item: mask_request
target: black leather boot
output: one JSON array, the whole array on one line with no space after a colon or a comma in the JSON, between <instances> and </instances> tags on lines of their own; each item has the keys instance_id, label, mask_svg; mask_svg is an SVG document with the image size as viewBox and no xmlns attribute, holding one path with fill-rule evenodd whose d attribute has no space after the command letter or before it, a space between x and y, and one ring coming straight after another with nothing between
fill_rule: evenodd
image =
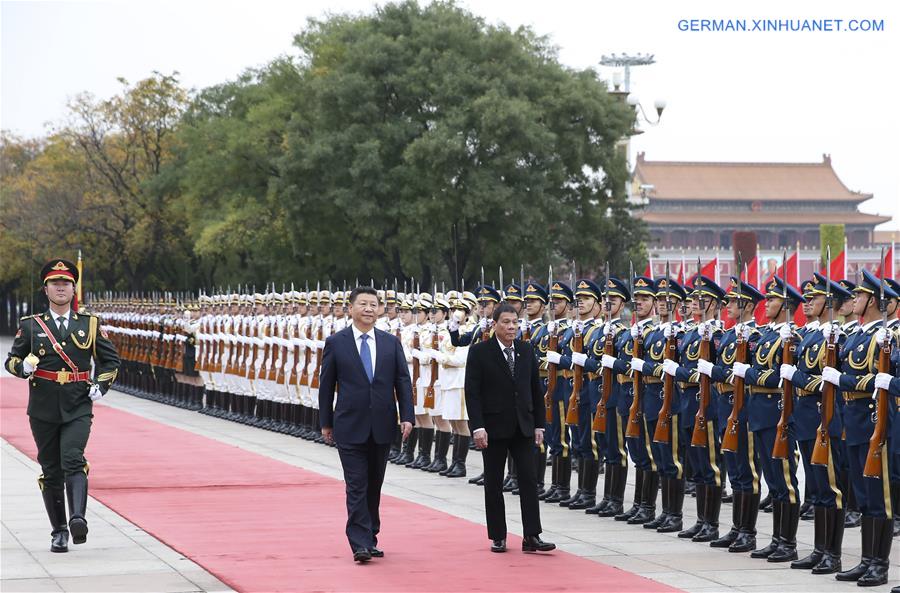
<instances>
[{"instance_id":1,"label":"black leather boot","mask_svg":"<svg viewBox=\"0 0 900 593\"><path fill-rule=\"evenodd\" d=\"M611 485L609 464L606 464L607 467L600 466L604 471L604 491L603 496L599 503L598 503L592 507L585 509L585 514L598 514L603 511L610 501L610 497Z\"/></svg>"},{"instance_id":2,"label":"black leather boot","mask_svg":"<svg viewBox=\"0 0 900 593\"><path fill-rule=\"evenodd\" d=\"M432 473L437 473L447 468L447 455L449 448L452 434L448 432L437 431L435 439L435 448L433 462L423 470Z\"/></svg>"},{"instance_id":3,"label":"black leather boot","mask_svg":"<svg viewBox=\"0 0 900 593\"><path fill-rule=\"evenodd\" d=\"M872 559L867 570L857 581L857 585L862 587L879 586L885 584L888 579L890 556L893 534L893 518L873 518L873 532L874 538Z\"/></svg>"},{"instance_id":4,"label":"black leather boot","mask_svg":"<svg viewBox=\"0 0 900 593\"><path fill-rule=\"evenodd\" d=\"M893 537L900 536L900 514L896 511L900 510L900 482L890 482L891 502L893 511Z\"/></svg>"},{"instance_id":5,"label":"black leather boot","mask_svg":"<svg viewBox=\"0 0 900 593\"><path fill-rule=\"evenodd\" d=\"M569 497L558 502L560 507L569 507L580 499L583 492L585 471L584 466L586 460L583 458L578 458L577 461L577 490Z\"/></svg>"},{"instance_id":6,"label":"black leather boot","mask_svg":"<svg viewBox=\"0 0 900 593\"><path fill-rule=\"evenodd\" d=\"M785 562L797 559L796 538L800 517L800 507L799 503L791 503L787 501L781 503L782 507L781 518L781 541L777 550L767 557L768 562Z\"/></svg>"},{"instance_id":7,"label":"black leather boot","mask_svg":"<svg viewBox=\"0 0 900 593\"><path fill-rule=\"evenodd\" d=\"M458 449L456 461L453 467L445 476L449 478L458 478L466 476L466 461L469 450L468 443L469 445L470 436L466 435L457 435L458 443Z\"/></svg>"},{"instance_id":8,"label":"black leather boot","mask_svg":"<svg viewBox=\"0 0 900 593\"><path fill-rule=\"evenodd\" d=\"M641 491L641 502L638 510L626 523L634 525L638 524L642 525L655 519L656 513L656 500L658 495L659 481L659 474L653 470L644 472L644 478Z\"/></svg>"},{"instance_id":9,"label":"black leather boot","mask_svg":"<svg viewBox=\"0 0 900 593\"><path fill-rule=\"evenodd\" d=\"M633 517L637 513L640 508L641 497L643 490L643 485L645 477L643 470L636 468L635 473L636 481L632 507L629 509L615 516L613 520L620 521L627 521Z\"/></svg>"},{"instance_id":10,"label":"black leather boot","mask_svg":"<svg viewBox=\"0 0 900 593\"><path fill-rule=\"evenodd\" d=\"M706 507L706 499L707 489L701 484L697 484L695 489L696 497L697 520L693 526L678 533L678 537L684 539L691 539L699 533L703 527L706 521L705 517Z\"/></svg>"},{"instance_id":11,"label":"black leather boot","mask_svg":"<svg viewBox=\"0 0 900 593\"><path fill-rule=\"evenodd\" d=\"M544 499L545 503L556 504L570 497L570 490L572 467L571 461L569 457L560 456L553 459L558 463L558 487L554 493Z\"/></svg>"},{"instance_id":12,"label":"black leather boot","mask_svg":"<svg viewBox=\"0 0 900 593\"><path fill-rule=\"evenodd\" d=\"M541 446L535 452L535 470L538 494L539 496L545 492L545 481L547 462L547 450L545 446Z\"/></svg>"},{"instance_id":13,"label":"black leather boot","mask_svg":"<svg viewBox=\"0 0 900 593\"><path fill-rule=\"evenodd\" d=\"M86 519L86 509L88 494L88 478L86 472L79 472L66 476L65 482L67 499L69 507L69 530L71 534L73 544L81 544L86 542L88 531L88 527Z\"/></svg>"},{"instance_id":14,"label":"black leather boot","mask_svg":"<svg viewBox=\"0 0 900 593\"><path fill-rule=\"evenodd\" d=\"M860 563L846 571L838 572L835 576L836 580L843 581L858 581L867 571L870 565L873 561L875 540L874 529L874 517L862 516L861 521L861 528L862 538L861 545L862 549Z\"/></svg>"},{"instance_id":15,"label":"black leather boot","mask_svg":"<svg viewBox=\"0 0 900 593\"><path fill-rule=\"evenodd\" d=\"M392 440L389 452L388 459L389 462L393 462L397 457L401 455L402 451L402 435L398 426L394 430L394 436Z\"/></svg>"},{"instance_id":16,"label":"black leather boot","mask_svg":"<svg viewBox=\"0 0 900 593\"><path fill-rule=\"evenodd\" d=\"M508 454L507 459L507 468L508 466L507 474L504 480L503 487L503 492L512 492L518 489L517 471L511 454Z\"/></svg>"},{"instance_id":17,"label":"black leather boot","mask_svg":"<svg viewBox=\"0 0 900 593\"><path fill-rule=\"evenodd\" d=\"M624 504L624 497L626 486L628 469L628 465L614 464L610 464L607 469L606 478L611 480L610 491L610 502L606 507L597 514L601 517L615 517L622 513Z\"/></svg>"},{"instance_id":18,"label":"black leather boot","mask_svg":"<svg viewBox=\"0 0 900 593\"><path fill-rule=\"evenodd\" d=\"M842 544L844 529L844 510L835 508L825 508L826 524L826 536L825 551L821 560L812 570L812 574L829 574L840 572L842 567L841 559L842 555Z\"/></svg>"},{"instance_id":19,"label":"black leather boot","mask_svg":"<svg viewBox=\"0 0 900 593\"><path fill-rule=\"evenodd\" d=\"M826 508L824 507L816 506L813 508L814 518L814 546L812 552L807 556L791 563L791 569L811 569L818 565L824 556L826 546L828 530Z\"/></svg>"},{"instance_id":20,"label":"black leather boot","mask_svg":"<svg viewBox=\"0 0 900 593\"><path fill-rule=\"evenodd\" d=\"M410 463L405 466L414 469L420 469L431 464L431 451L435 433L434 428L420 428L418 439L418 456Z\"/></svg>"},{"instance_id":21,"label":"black leather boot","mask_svg":"<svg viewBox=\"0 0 900 593\"><path fill-rule=\"evenodd\" d=\"M451 461L448 467L437 473L442 476L446 476L451 470L455 468L458 460L458 455L459 441L458 439L459 435L455 433L452 433L451 440Z\"/></svg>"},{"instance_id":22,"label":"black leather boot","mask_svg":"<svg viewBox=\"0 0 900 593\"><path fill-rule=\"evenodd\" d=\"M756 524L758 516L760 496L758 492L741 492L741 515L738 535L734 542L729 546L728 551L734 553L744 553L753 551L756 547ZM739 496L736 492L735 496Z\"/></svg>"},{"instance_id":23,"label":"black leather boot","mask_svg":"<svg viewBox=\"0 0 900 593\"><path fill-rule=\"evenodd\" d=\"M705 543L715 541L719 536L719 520L722 501L722 489L720 486L698 485L698 489L702 487L706 488L704 517L705 521L699 533L692 538L692 541Z\"/></svg>"},{"instance_id":24,"label":"black leather boot","mask_svg":"<svg viewBox=\"0 0 900 593\"><path fill-rule=\"evenodd\" d=\"M860 527L862 522L862 515L859 509L858 503L856 502L855 491L849 481L848 470L843 470L839 472L839 478L842 492L846 494L845 515L845 528L853 528Z\"/></svg>"},{"instance_id":25,"label":"black leather boot","mask_svg":"<svg viewBox=\"0 0 900 593\"><path fill-rule=\"evenodd\" d=\"M670 508L670 500L668 484L670 478L660 477L661 504L662 512L653 520L643 524L643 529L656 529L665 522L669 514Z\"/></svg>"},{"instance_id":26,"label":"black leather boot","mask_svg":"<svg viewBox=\"0 0 900 593\"><path fill-rule=\"evenodd\" d=\"M413 462L417 442L418 442L419 429L414 427L406 441L403 444L401 455L394 459L394 464L406 466L405 465Z\"/></svg>"},{"instance_id":27,"label":"black leather boot","mask_svg":"<svg viewBox=\"0 0 900 593\"><path fill-rule=\"evenodd\" d=\"M732 490L732 526L729 532L715 540L710 542L710 547L719 548L727 548L738 538L742 505L744 498L739 496L739 492Z\"/></svg>"},{"instance_id":28,"label":"black leather boot","mask_svg":"<svg viewBox=\"0 0 900 593\"><path fill-rule=\"evenodd\" d=\"M545 490L545 492L539 495L538 499L543 501L554 495L558 488L559 461L560 457L558 456L552 456L550 460L551 462L551 486Z\"/></svg>"},{"instance_id":29,"label":"black leather boot","mask_svg":"<svg viewBox=\"0 0 900 593\"><path fill-rule=\"evenodd\" d=\"M800 520L813 520L815 516L814 509L812 504L809 500L809 496L805 494L804 501L800 507Z\"/></svg>"},{"instance_id":30,"label":"black leather boot","mask_svg":"<svg viewBox=\"0 0 900 593\"><path fill-rule=\"evenodd\" d=\"M768 513L773 512L773 502L770 494L766 494L768 495L760 501L759 509L763 512Z\"/></svg>"},{"instance_id":31,"label":"black leather boot","mask_svg":"<svg viewBox=\"0 0 900 593\"><path fill-rule=\"evenodd\" d=\"M65 495L63 490L51 490L50 488L42 486L41 492L47 514L52 527L50 552L63 553L68 552L68 544L69 534L67 523Z\"/></svg>"},{"instance_id":32,"label":"black leather boot","mask_svg":"<svg viewBox=\"0 0 900 593\"><path fill-rule=\"evenodd\" d=\"M669 508L666 518L656 530L660 533L669 533L678 532L683 529L683 507L685 495L685 485L683 479L669 479L666 486L668 490Z\"/></svg>"},{"instance_id":33,"label":"black leather boot","mask_svg":"<svg viewBox=\"0 0 900 593\"><path fill-rule=\"evenodd\" d=\"M599 473L599 461L595 461L593 458L585 459L582 467L582 471L584 475L582 481L582 493L579 499L569 505L569 510L584 510L593 507L596 503L596 492Z\"/></svg>"},{"instance_id":34,"label":"black leather boot","mask_svg":"<svg viewBox=\"0 0 900 593\"><path fill-rule=\"evenodd\" d=\"M762 559L767 558L778 549L781 542L781 526L782 528L781 516L783 508L778 504L773 504L773 534L771 542L763 548L755 550L751 553L751 558Z\"/></svg>"}]
</instances>

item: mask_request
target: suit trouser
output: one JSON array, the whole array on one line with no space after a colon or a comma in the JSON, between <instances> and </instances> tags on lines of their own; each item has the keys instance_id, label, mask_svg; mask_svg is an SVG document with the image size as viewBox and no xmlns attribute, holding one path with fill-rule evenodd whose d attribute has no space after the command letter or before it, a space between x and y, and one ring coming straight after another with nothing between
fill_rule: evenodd
<instances>
[{"instance_id":1,"label":"suit trouser","mask_svg":"<svg viewBox=\"0 0 900 593\"><path fill-rule=\"evenodd\" d=\"M518 471L519 498L524 536L538 535L542 532L537 494L535 467L533 459L534 441L533 436L518 435L509 439L500 439L489 437L488 447L482 451L484 463L484 490L488 535L489 539L506 539L507 531L503 493L503 479L508 454L512 456Z\"/></svg>"},{"instance_id":2,"label":"suit trouser","mask_svg":"<svg viewBox=\"0 0 900 593\"><path fill-rule=\"evenodd\" d=\"M38 450L37 457L42 469L42 484L53 490L63 490L65 477L85 470L87 463L84 457L84 452L89 437L92 420L92 415L85 415L64 423L48 422L31 417L29 419L33 436Z\"/></svg>"},{"instance_id":3,"label":"suit trouser","mask_svg":"<svg viewBox=\"0 0 900 593\"><path fill-rule=\"evenodd\" d=\"M379 506L390 444L377 444L370 434L367 442L358 444L337 443L338 450L344 474L348 518L346 526L346 534L352 550L369 549L375 546L380 528Z\"/></svg>"}]
</instances>

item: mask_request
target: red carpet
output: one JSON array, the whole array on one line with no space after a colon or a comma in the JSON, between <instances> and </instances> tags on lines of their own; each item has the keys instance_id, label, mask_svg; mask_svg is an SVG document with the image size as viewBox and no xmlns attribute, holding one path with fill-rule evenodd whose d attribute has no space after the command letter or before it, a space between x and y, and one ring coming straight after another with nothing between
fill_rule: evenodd
<instances>
[{"instance_id":1,"label":"red carpet","mask_svg":"<svg viewBox=\"0 0 900 593\"><path fill-rule=\"evenodd\" d=\"M364 566L354 565L344 533L345 511L342 482L194 434L104 406L96 406L93 431L86 456L91 464L91 496L199 564L238 591L592 591L655 592L676 590L624 571L558 551L548 555L526 555L519 552L520 538L510 538L511 552L504 555L488 553L485 527L412 503L386 496L382 501L383 531L378 540L387 555ZM0 379L0 435L33 459L36 451L26 417L27 384L15 378Z\"/></svg>"}]
</instances>

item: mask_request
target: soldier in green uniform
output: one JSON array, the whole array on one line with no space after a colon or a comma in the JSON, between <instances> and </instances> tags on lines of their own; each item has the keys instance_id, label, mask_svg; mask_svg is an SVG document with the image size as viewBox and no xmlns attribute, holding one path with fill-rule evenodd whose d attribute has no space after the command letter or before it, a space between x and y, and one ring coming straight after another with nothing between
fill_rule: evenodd
<instances>
[{"instance_id":1,"label":"soldier in green uniform","mask_svg":"<svg viewBox=\"0 0 900 593\"><path fill-rule=\"evenodd\" d=\"M93 403L105 394L116 376L120 361L115 348L101 328L99 317L71 310L79 270L67 260L55 259L43 266L41 277L50 305L48 312L23 318L5 365L9 373L29 381L29 400L27 410L43 473L38 480L52 528L51 552L68 552L69 531L75 544L85 543L87 535L86 508L88 492L88 464L83 455L90 433ZM67 525L65 501L67 497L69 508L69 519ZM93 379L90 372L92 359L94 366Z\"/></svg>"}]
</instances>

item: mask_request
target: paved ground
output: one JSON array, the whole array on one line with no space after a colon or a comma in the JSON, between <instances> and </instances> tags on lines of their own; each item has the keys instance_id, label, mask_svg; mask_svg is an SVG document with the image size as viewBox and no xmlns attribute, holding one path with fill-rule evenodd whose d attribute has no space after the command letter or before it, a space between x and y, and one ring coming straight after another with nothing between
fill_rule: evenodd
<instances>
[{"instance_id":1,"label":"paved ground","mask_svg":"<svg viewBox=\"0 0 900 593\"><path fill-rule=\"evenodd\" d=\"M89 506L92 539L75 554L64 556L49 553L46 520L33 482L38 472L35 465L4 442L2 462L2 590L210 591L227 590L216 578L93 500ZM786 565L770 564L678 539L673 533L665 535L543 504L544 539L557 543L564 550L692 592L719 591L825 592L858 590L853 583L839 583L829 576L814 576L805 571L792 570ZM110 392L102 403L339 479L342 473L335 449L135 398L118 392ZM482 490L461 480L451 480L390 465L387 475L384 492L483 524ZM857 563L859 552L859 529L846 531L844 551L845 566ZM507 506L510 531L521 535L517 498L509 496ZM886 592L900 581L900 551L896 545L892 557L892 582L873 591ZM801 555L811 549L812 522L801 522L799 537ZM760 514L760 542L767 542L771 526L771 514ZM686 499L685 524L693 524L694 499ZM470 475L480 471L480 456L473 454L469 458ZM723 505L723 530L730 524L731 505ZM8 342L0 342L0 351L6 353Z\"/></svg>"}]
</instances>

